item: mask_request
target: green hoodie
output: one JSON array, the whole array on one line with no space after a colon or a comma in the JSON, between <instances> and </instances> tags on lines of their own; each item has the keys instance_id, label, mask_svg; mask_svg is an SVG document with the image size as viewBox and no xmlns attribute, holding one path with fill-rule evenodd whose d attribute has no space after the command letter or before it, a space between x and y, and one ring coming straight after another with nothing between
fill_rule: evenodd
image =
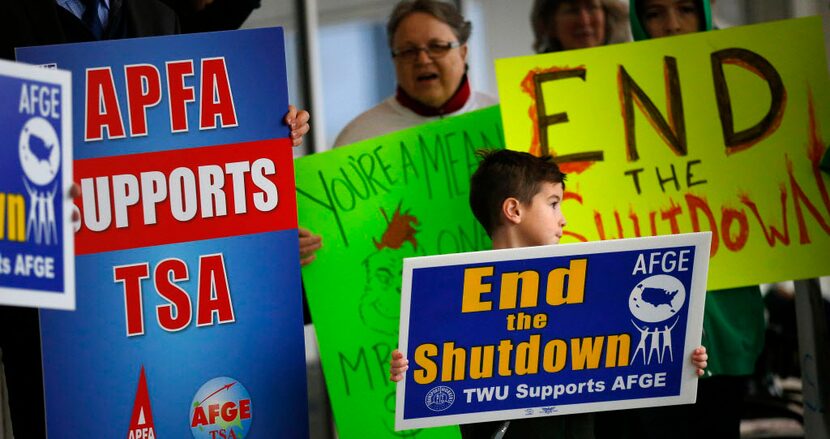
<instances>
[{"instance_id":1,"label":"green hoodie","mask_svg":"<svg viewBox=\"0 0 830 439\"><path fill-rule=\"evenodd\" d=\"M706 375L748 375L753 373L756 361L763 348L765 331L764 308L759 286L752 286L711 291L707 291L707 295L704 314L704 329L702 343L706 348L709 357ZM638 12L645 0L631 0L630 15L632 33L636 41L650 39L643 26ZM701 13L706 30L713 29L709 0L697 0L698 8Z\"/></svg>"}]
</instances>

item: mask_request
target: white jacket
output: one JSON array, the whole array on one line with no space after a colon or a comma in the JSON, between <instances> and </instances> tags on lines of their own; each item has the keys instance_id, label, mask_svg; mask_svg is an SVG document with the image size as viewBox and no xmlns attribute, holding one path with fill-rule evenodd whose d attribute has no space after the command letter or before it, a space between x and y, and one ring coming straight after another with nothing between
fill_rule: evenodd
<instances>
[{"instance_id":1,"label":"white jacket","mask_svg":"<svg viewBox=\"0 0 830 439\"><path fill-rule=\"evenodd\" d=\"M465 113L498 104L498 100L494 97L484 93L473 91L462 108L455 112L440 116L428 117L422 116L405 107L398 102L394 95L389 97L379 104L356 117L340 132L335 141L334 147L338 147L412 127L442 118Z\"/></svg>"}]
</instances>

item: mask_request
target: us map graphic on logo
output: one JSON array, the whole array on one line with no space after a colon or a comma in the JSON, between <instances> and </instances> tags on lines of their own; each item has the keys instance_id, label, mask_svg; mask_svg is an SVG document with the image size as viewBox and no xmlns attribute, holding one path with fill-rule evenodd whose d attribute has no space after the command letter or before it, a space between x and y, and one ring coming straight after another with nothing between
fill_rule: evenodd
<instances>
[{"instance_id":1,"label":"us map graphic on logo","mask_svg":"<svg viewBox=\"0 0 830 439\"><path fill-rule=\"evenodd\" d=\"M26 224L26 240L32 240L38 244L54 245L58 240L57 226L55 212L55 197L57 190L56 179L60 165L60 143L54 127L44 117L33 117L26 122L20 135L19 148L20 162L25 175L24 184L29 196L29 206Z\"/></svg>"},{"instance_id":2,"label":"us map graphic on logo","mask_svg":"<svg viewBox=\"0 0 830 439\"><path fill-rule=\"evenodd\" d=\"M664 363L668 354L668 361L673 362L674 358L671 341L671 332L679 319L675 316L685 302L686 293L685 288L679 280L670 275L658 274L647 278L638 284L631 292L629 299L629 309L634 317L639 323L631 320L639 335L639 339L632 357L631 364L639 361L647 365L655 361L659 364Z\"/></svg>"},{"instance_id":3,"label":"us map graphic on logo","mask_svg":"<svg viewBox=\"0 0 830 439\"><path fill-rule=\"evenodd\" d=\"M0 176L0 304L74 309L74 281L72 264L73 244L64 194L71 177L71 153L69 89L69 74L64 72L2 62L0 66L0 116L4 122L0 134L9 148L4 148L2 154L3 172Z\"/></svg>"}]
</instances>

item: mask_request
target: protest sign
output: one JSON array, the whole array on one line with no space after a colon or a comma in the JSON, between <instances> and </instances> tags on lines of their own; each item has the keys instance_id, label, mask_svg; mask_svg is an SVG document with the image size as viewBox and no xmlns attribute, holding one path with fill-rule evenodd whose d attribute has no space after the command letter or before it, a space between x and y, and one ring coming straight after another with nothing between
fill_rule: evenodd
<instances>
[{"instance_id":1,"label":"protest sign","mask_svg":"<svg viewBox=\"0 0 830 439\"><path fill-rule=\"evenodd\" d=\"M510 249L404 259L400 347L411 364L397 392L396 428L409 428L688 403L696 401L697 376L690 354L700 343L707 275L710 232L692 234Z\"/></svg>"},{"instance_id":2,"label":"protest sign","mask_svg":"<svg viewBox=\"0 0 830 439\"><path fill-rule=\"evenodd\" d=\"M495 107L435 122L300 159L296 161L299 223L323 237L323 246L317 253L317 261L303 268L303 278L313 321L319 342L322 364L340 438L417 437L421 438L458 437L458 428L405 432L394 432L394 385L388 380L388 361L397 342L402 260L406 256L448 253L486 249L491 245L487 235L474 218L468 204L469 180L478 163L474 153L478 148L504 148L498 109Z\"/></svg>"},{"instance_id":3,"label":"protest sign","mask_svg":"<svg viewBox=\"0 0 830 439\"><path fill-rule=\"evenodd\" d=\"M74 247L71 219L72 205L66 196L72 181L72 139L71 76L68 72L44 69L19 63L0 61L0 117L4 121L0 133L6 145L2 152L3 171L0 175L0 304L71 310L75 308Z\"/></svg>"},{"instance_id":4,"label":"protest sign","mask_svg":"<svg viewBox=\"0 0 830 439\"><path fill-rule=\"evenodd\" d=\"M281 121L288 109L283 34L279 28L124 40L18 49L18 59L70 69L74 76L75 175L83 194L77 201L81 217L77 238L78 309L73 313L42 312L41 323L47 426L50 438L76 435L104 437L302 437L308 435L306 391L292 150L288 127Z\"/></svg>"},{"instance_id":5,"label":"protest sign","mask_svg":"<svg viewBox=\"0 0 830 439\"><path fill-rule=\"evenodd\" d=\"M583 50L499 60L496 65L507 148L552 153L570 175L564 208L569 213L565 242L657 235L704 230L713 231L710 289L718 289L830 274L830 199L827 188L830 178L819 171L819 162L827 147L822 132L830 129L830 100L820 18L814 17Z\"/></svg>"}]
</instances>

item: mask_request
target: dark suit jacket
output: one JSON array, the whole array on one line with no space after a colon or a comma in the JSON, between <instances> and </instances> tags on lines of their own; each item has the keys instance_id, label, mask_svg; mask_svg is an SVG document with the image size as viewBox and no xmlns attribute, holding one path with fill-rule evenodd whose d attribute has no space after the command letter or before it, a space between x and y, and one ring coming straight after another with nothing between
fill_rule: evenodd
<instances>
[{"instance_id":1,"label":"dark suit jacket","mask_svg":"<svg viewBox=\"0 0 830 439\"><path fill-rule=\"evenodd\" d=\"M3 0L0 4L0 57L14 60L14 47L19 47L87 41L95 39L79 19L61 7L53 0ZM110 9L109 26L102 38L111 39L178 34L180 30L178 18L169 7L157 0L110 0Z\"/></svg>"},{"instance_id":2,"label":"dark suit jacket","mask_svg":"<svg viewBox=\"0 0 830 439\"><path fill-rule=\"evenodd\" d=\"M205 32L231 30L238 29L249 17L253 10L260 7L261 0L214 0L201 10L195 11L191 0L161 0L172 8L179 17L183 33Z\"/></svg>"}]
</instances>

